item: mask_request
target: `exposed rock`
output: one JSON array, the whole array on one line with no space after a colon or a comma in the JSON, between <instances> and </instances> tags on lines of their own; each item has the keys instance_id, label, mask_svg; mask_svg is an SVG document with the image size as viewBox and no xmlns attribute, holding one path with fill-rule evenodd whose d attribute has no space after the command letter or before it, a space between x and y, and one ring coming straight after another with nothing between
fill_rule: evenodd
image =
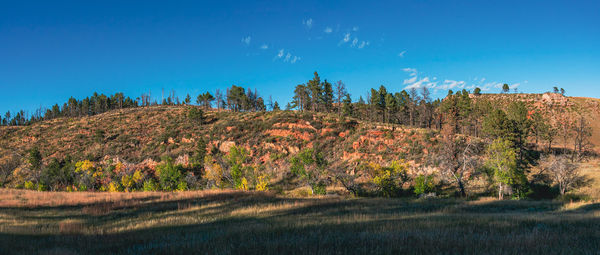
<instances>
[{"instance_id":1,"label":"exposed rock","mask_svg":"<svg viewBox=\"0 0 600 255\"><path fill-rule=\"evenodd\" d=\"M225 141L220 144L219 149L220 151L226 153L230 151L231 147L235 146L237 144L233 141Z\"/></svg>"}]
</instances>

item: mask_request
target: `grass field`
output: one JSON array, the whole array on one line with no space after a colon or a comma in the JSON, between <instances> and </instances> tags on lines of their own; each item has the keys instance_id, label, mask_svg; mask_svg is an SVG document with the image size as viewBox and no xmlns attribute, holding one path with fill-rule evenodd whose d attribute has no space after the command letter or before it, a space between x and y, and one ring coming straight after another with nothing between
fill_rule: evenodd
<instances>
[{"instance_id":1,"label":"grass field","mask_svg":"<svg viewBox=\"0 0 600 255\"><path fill-rule=\"evenodd\" d=\"M600 250L600 204L588 203L563 203L550 201L499 201L488 199L474 201L452 200L369 199L323 198L285 198L263 193L228 191L208 191L173 193L57 193L16 190L0 190L0 254L263 254L383 254L398 253L421 254L443 253L450 254L598 254Z\"/></svg>"}]
</instances>

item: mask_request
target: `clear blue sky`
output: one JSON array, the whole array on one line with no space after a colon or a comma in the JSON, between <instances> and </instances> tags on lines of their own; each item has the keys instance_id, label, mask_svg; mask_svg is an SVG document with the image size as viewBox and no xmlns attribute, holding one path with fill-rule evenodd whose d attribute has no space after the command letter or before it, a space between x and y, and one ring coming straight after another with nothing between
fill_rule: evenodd
<instances>
[{"instance_id":1,"label":"clear blue sky","mask_svg":"<svg viewBox=\"0 0 600 255\"><path fill-rule=\"evenodd\" d=\"M121 91L134 98L149 91L160 99L161 90L175 90L179 96L227 87L234 84L258 89L265 98L271 95L283 105L291 98L294 86L310 79L315 70L330 81L344 80L355 99L367 92L368 88L384 85L394 92L409 87L429 86L438 95L444 95L447 88L471 88L479 86L492 92L498 92L497 84L508 83L525 92L546 92L554 86L564 87L569 95L600 97L600 1L371 1L209 1L58 1L3 1L0 6L0 111L35 108L64 102L70 96L82 98L96 91L108 94Z\"/></svg>"}]
</instances>

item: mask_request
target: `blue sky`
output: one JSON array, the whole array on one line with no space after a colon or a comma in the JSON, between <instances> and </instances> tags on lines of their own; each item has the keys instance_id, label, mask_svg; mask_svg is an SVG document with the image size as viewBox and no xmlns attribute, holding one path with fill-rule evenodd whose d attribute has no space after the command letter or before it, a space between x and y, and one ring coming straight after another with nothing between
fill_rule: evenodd
<instances>
[{"instance_id":1,"label":"blue sky","mask_svg":"<svg viewBox=\"0 0 600 255\"><path fill-rule=\"evenodd\" d=\"M331 81L343 80L354 98L366 94L369 88L384 85L393 91L411 87L428 86L439 96L446 95L446 89L472 88L478 86L490 92L499 92L498 84L507 83L524 92L546 92L554 86L564 87L570 96L600 97L600 1L417 1L244 1L127 1L17 1L0 3L0 111L23 109L30 110L64 102L70 95L80 99L96 91L106 93L122 92L133 97L149 91L159 99L163 89L167 92L173 88L182 99L188 92L194 96L206 90L224 89L233 84L258 89L263 97L271 96L283 105L291 98L294 86L310 79L314 71Z\"/></svg>"}]
</instances>

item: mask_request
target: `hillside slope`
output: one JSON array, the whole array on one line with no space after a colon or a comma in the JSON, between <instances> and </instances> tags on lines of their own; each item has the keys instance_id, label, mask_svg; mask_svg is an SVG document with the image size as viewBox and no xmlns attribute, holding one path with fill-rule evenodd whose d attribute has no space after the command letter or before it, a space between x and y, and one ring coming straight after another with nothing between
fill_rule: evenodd
<instances>
[{"instance_id":1,"label":"hillside slope","mask_svg":"<svg viewBox=\"0 0 600 255\"><path fill-rule=\"evenodd\" d=\"M287 163L287 157L305 148L311 148L317 144L320 148L331 152L341 159L362 159L380 162L407 158L414 161L418 161L431 150L427 149L435 144L435 131L397 127L341 119L336 116L318 113L305 113L289 111L244 113L210 111L206 113L206 119L203 124L190 120L187 116L187 109L195 106L158 106L154 107L125 109L89 117L73 118L60 118L23 127L0 127L0 154L7 155L14 153L24 155L25 151L35 146L40 150L46 162L53 158L63 158L69 155L77 159L88 159L95 161L111 158L135 164L152 164L165 155L187 162L187 158L195 149L197 141L201 138L208 142L208 153L227 152L233 145L245 147L255 163L282 165Z\"/></svg>"}]
</instances>

